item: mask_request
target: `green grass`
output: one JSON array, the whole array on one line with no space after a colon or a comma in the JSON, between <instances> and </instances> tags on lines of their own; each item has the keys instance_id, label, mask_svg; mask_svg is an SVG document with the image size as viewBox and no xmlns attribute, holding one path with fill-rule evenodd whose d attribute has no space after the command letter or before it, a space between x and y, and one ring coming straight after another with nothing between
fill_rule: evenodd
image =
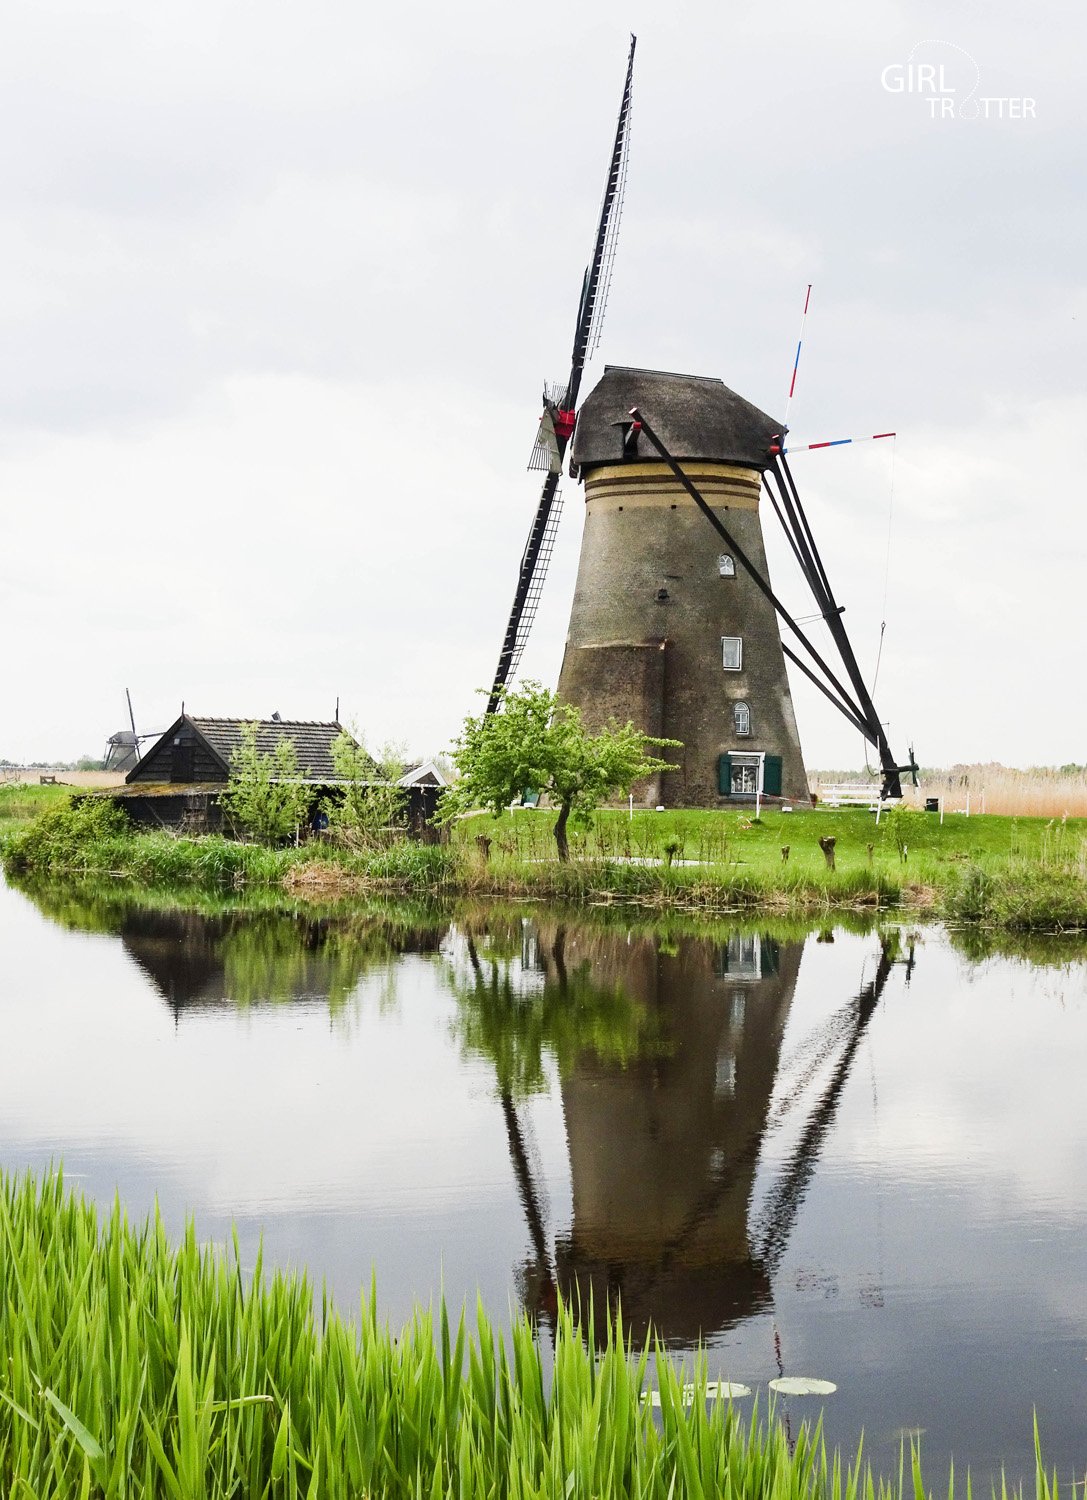
<instances>
[{"instance_id":1,"label":"green grass","mask_svg":"<svg viewBox=\"0 0 1087 1500\"><path fill-rule=\"evenodd\" d=\"M72 794L73 788L65 785L37 784L20 782L0 783L0 831L9 832L26 825L50 807L66 803Z\"/></svg>"},{"instance_id":2,"label":"green grass","mask_svg":"<svg viewBox=\"0 0 1087 1500\"><path fill-rule=\"evenodd\" d=\"M323 1297L319 1320L305 1275L245 1274L237 1255L199 1247L191 1223L179 1248L171 1248L159 1219L132 1227L117 1203L105 1222L56 1175L0 1177L0 1488L5 1496L39 1500L209 1500L381 1496L396 1500L674 1500L857 1500L926 1499L917 1455L890 1483L874 1477L859 1457L844 1467L805 1426L792 1443L774 1418L743 1420L732 1406L704 1399L709 1372L704 1358L689 1373L657 1349L632 1350L617 1323L598 1333L590 1310L580 1326L570 1310L560 1308L551 1383L531 1326L521 1317L503 1339L478 1306L473 1333L461 1319L419 1311L396 1338L379 1321L375 1292L362 1298L358 1324L347 1324ZM1045 1500L1058 1494L1038 1463L1037 1494Z\"/></svg>"},{"instance_id":3,"label":"green grass","mask_svg":"<svg viewBox=\"0 0 1087 1500\"><path fill-rule=\"evenodd\" d=\"M638 813L600 812L591 827L573 832L573 860L561 865L555 857L551 813L531 812L466 818L454 828L450 844L436 847L404 840L361 854L320 844L274 850L213 835L192 838L134 830L107 797L79 797L54 805L32 824L0 839L5 869L12 875L106 876L139 881L153 889L190 885L219 890L284 886L299 895L388 890L432 895L457 893L595 904L614 901L653 908L732 913L754 910L801 915L903 905L959 922L1025 931L1087 928L1087 821L949 815L941 825L939 816L897 808L880 821L861 809L765 811L757 821L748 811ZM828 869L819 840L835 838L835 869Z\"/></svg>"},{"instance_id":4,"label":"green grass","mask_svg":"<svg viewBox=\"0 0 1087 1500\"><path fill-rule=\"evenodd\" d=\"M575 860L565 870L554 862L551 814L530 810L465 820L455 832L459 844L482 864L477 842L480 834L490 840L486 877L494 891L511 895L521 882L537 893L570 899L626 899L643 903L717 910L760 909L804 913L903 903L954 920L1025 930L1087 927L1087 820L1012 819L998 816L935 815L899 808L879 821L862 809L782 811L773 807L755 821L752 811L634 813L604 811L574 837ZM835 870L828 869L819 840L835 838Z\"/></svg>"}]
</instances>

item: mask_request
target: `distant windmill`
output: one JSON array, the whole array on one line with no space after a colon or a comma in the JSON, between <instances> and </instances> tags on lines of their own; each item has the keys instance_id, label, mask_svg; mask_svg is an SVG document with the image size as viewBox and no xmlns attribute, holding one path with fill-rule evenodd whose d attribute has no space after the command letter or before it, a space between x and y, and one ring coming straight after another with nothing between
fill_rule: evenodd
<instances>
[{"instance_id":1,"label":"distant windmill","mask_svg":"<svg viewBox=\"0 0 1087 1500\"><path fill-rule=\"evenodd\" d=\"M157 739L161 731L140 734L137 732L130 692L126 687L125 692L131 728L117 731L108 738L104 760L104 770L127 773L137 764L140 758L140 747L143 741Z\"/></svg>"},{"instance_id":2,"label":"distant windmill","mask_svg":"<svg viewBox=\"0 0 1087 1500\"><path fill-rule=\"evenodd\" d=\"M576 405L585 363L598 338L608 291L625 186L636 37L632 36L614 143L591 257L584 273L575 326L570 373L564 384L547 385L544 394L544 411L528 468L547 471L519 569L512 606L486 712L496 710L503 688L516 671L535 616L553 547L561 509L559 482L565 452L574 428Z\"/></svg>"}]
</instances>

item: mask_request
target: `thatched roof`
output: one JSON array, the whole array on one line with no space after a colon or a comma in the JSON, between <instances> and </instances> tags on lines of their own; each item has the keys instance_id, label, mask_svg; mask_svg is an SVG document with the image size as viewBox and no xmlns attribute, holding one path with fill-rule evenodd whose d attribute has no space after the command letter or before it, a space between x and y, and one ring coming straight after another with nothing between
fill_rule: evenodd
<instances>
[{"instance_id":1,"label":"thatched roof","mask_svg":"<svg viewBox=\"0 0 1087 1500\"><path fill-rule=\"evenodd\" d=\"M637 406L675 459L730 463L761 470L771 463L770 445L783 432L783 424L741 397L716 378L606 365L604 375L580 408L572 449L573 470L597 465L657 459L658 455L643 436L633 453L624 454L623 443L631 407Z\"/></svg>"}]
</instances>

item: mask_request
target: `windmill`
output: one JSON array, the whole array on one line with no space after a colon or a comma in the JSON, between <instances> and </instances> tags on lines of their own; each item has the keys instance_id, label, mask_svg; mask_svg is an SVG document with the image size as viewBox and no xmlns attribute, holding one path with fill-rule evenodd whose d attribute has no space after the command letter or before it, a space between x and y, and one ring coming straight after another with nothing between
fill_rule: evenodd
<instances>
[{"instance_id":1,"label":"windmill","mask_svg":"<svg viewBox=\"0 0 1087 1500\"><path fill-rule=\"evenodd\" d=\"M137 732L130 692L126 687L125 692L131 729L117 731L108 738L104 759L104 771L127 772L137 764L140 758L140 747L143 742L158 738L161 731L142 734Z\"/></svg>"},{"instance_id":2,"label":"windmill","mask_svg":"<svg viewBox=\"0 0 1087 1500\"><path fill-rule=\"evenodd\" d=\"M900 798L903 771L918 779L912 747L906 765L898 763L860 669L786 456L786 423L767 415L717 379L611 366L579 411L576 404L587 351L599 331L625 178L634 49L633 40L593 256L585 273L568 382L547 390L532 466L546 469L543 490L521 562L514 599L487 709L492 714L521 656L540 598L559 515L558 480L572 438L570 473L584 482L586 510L578 577L558 690L560 698L579 707L588 728L628 719L650 737L679 740L678 769L645 785L641 798L649 805L716 807L765 795L806 801L808 790L785 662L806 676L878 753L885 797ZM834 665L775 594L769 579L759 508L764 486L839 658ZM703 520L717 532L718 548L710 545Z\"/></svg>"},{"instance_id":3,"label":"windmill","mask_svg":"<svg viewBox=\"0 0 1087 1500\"><path fill-rule=\"evenodd\" d=\"M495 712L505 685L517 669L538 607L561 513L559 482L566 449L574 429L577 400L585 364L598 339L610 280L626 178L634 56L637 38L632 36L615 136L592 253L584 274L576 318L569 376L564 384L556 383L544 387L544 408L529 468L545 472L541 493L521 560L513 600L486 713Z\"/></svg>"}]
</instances>

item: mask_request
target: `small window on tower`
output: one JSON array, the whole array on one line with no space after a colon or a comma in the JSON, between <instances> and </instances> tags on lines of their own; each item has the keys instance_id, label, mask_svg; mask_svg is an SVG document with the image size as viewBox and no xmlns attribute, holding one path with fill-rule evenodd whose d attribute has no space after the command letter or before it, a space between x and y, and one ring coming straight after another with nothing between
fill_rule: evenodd
<instances>
[{"instance_id":1,"label":"small window on tower","mask_svg":"<svg viewBox=\"0 0 1087 1500\"><path fill-rule=\"evenodd\" d=\"M742 669L742 638L736 637L722 637L723 669L727 671L738 671Z\"/></svg>"},{"instance_id":2,"label":"small window on tower","mask_svg":"<svg viewBox=\"0 0 1087 1500\"><path fill-rule=\"evenodd\" d=\"M736 737L748 737L751 733L751 717L749 704L744 701L738 701L733 705L734 730Z\"/></svg>"},{"instance_id":3,"label":"small window on tower","mask_svg":"<svg viewBox=\"0 0 1087 1500\"><path fill-rule=\"evenodd\" d=\"M721 554L719 557L719 576L731 578L735 576L735 565L733 557L727 554Z\"/></svg>"}]
</instances>

